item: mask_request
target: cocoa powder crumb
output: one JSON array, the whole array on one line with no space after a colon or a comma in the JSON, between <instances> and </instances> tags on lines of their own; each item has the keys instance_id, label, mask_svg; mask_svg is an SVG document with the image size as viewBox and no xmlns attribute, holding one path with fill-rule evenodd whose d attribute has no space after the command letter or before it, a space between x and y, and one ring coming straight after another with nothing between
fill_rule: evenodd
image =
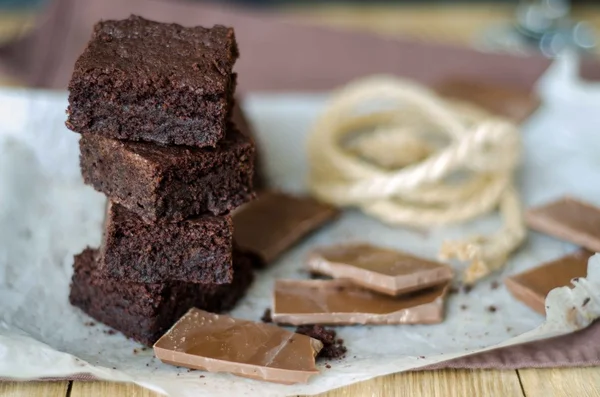
<instances>
[{"instance_id":1,"label":"cocoa powder crumb","mask_svg":"<svg viewBox=\"0 0 600 397\"><path fill-rule=\"evenodd\" d=\"M270 308L266 308L264 312L262 318L261 316L261 321L265 323L272 323L272 317L271 310Z\"/></svg>"}]
</instances>

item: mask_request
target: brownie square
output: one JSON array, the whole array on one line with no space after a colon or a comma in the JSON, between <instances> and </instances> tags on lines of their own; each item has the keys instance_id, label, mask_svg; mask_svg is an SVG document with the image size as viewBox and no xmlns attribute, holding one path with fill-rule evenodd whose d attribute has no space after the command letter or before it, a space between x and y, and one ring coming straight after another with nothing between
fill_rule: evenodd
<instances>
[{"instance_id":1,"label":"brownie square","mask_svg":"<svg viewBox=\"0 0 600 397\"><path fill-rule=\"evenodd\" d=\"M126 336L146 345L152 345L186 312L193 307L212 312L218 313L232 309L245 294L254 279L251 262L240 253L234 251L234 278L231 284L210 285L181 282L172 282L157 284L133 283L103 277L98 268L98 251L88 248L74 257L74 271L69 299L72 305L78 307L95 319L121 332Z\"/></svg>"},{"instance_id":2,"label":"brownie square","mask_svg":"<svg viewBox=\"0 0 600 397\"><path fill-rule=\"evenodd\" d=\"M216 148L198 148L178 146L161 146L149 143L120 141L107 138L94 134L83 134L80 140L80 162L82 174L85 182L106 195L113 201L119 203L140 216L149 223L161 220L175 222L208 212L216 215L225 214L253 198L254 146L251 138L241 133L231 125L226 138L219 143Z\"/></svg>"},{"instance_id":3,"label":"brownie square","mask_svg":"<svg viewBox=\"0 0 600 397\"><path fill-rule=\"evenodd\" d=\"M218 25L211 28L195 27L188 28L175 24L167 24L150 21L137 16L132 16L127 19L101 21L95 25L91 40L76 62L69 86L68 128L80 133L92 133L118 139L191 146L213 146L225 136L227 119L231 109L235 84L235 76L232 71L238 52L233 29Z\"/></svg>"},{"instance_id":4,"label":"brownie square","mask_svg":"<svg viewBox=\"0 0 600 397\"><path fill-rule=\"evenodd\" d=\"M125 281L145 283L156 283L176 280L204 284L225 284L233 281L232 254L233 223L230 216L202 216L176 223L161 222L153 224L145 223L139 216L116 203L111 203L108 207L99 268L106 276Z\"/></svg>"}]
</instances>

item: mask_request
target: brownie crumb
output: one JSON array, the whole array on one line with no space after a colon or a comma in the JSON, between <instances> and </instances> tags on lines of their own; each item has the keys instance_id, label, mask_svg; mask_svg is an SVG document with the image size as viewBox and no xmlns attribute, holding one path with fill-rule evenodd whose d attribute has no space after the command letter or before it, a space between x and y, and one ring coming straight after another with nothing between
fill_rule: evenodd
<instances>
[{"instance_id":1,"label":"brownie crumb","mask_svg":"<svg viewBox=\"0 0 600 397\"><path fill-rule=\"evenodd\" d=\"M579 281L579 277L575 277L577 278L573 278L571 281L574 283L578 282Z\"/></svg>"},{"instance_id":2,"label":"brownie crumb","mask_svg":"<svg viewBox=\"0 0 600 397\"><path fill-rule=\"evenodd\" d=\"M146 366L149 367L149 363L146 363Z\"/></svg>"},{"instance_id":3,"label":"brownie crumb","mask_svg":"<svg viewBox=\"0 0 600 397\"><path fill-rule=\"evenodd\" d=\"M272 323L272 317L271 310L270 308L266 308L261 318L261 321L265 323Z\"/></svg>"},{"instance_id":4,"label":"brownie crumb","mask_svg":"<svg viewBox=\"0 0 600 397\"><path fill-rule=\"evenodd\" d=\"M145 351L149 348L145 347L141 347L140 349L141 351Z\"/></svg>"},{"instance_id":5,"label":"brownie crumb","mask_svg":"<svg viewBox=\"0 0 600 397\"><path fill-rule=\"evenodd\" d=\"M84 325L85 326L90 327L95 326L95 322L91 321L87 321L89 322L85 322Z\"/></svg>"},{"instance_id":6,"label":"brownie crumb","mask_svg":"<svg viewBox=\"0 0 600 397\"><path fill-rule=\"evenodd\" d=\"M496 306L490 305L492 306L490 306L486 309L491 313L493 313L497 311L498 310Z\"/></svg>"},{"instance_id":7,"label":"brownie crumb","mask_svg":"<svg viewBox=\"0 0 600 397\"><path fill-rule=\"evenodd\" d=\"M324 366L328 369L332 368L331 367L331 365L327 364Z\"/></svg>"},{"instance_id":8,"label":"brownie crumb","mask_svg":"<svg viewBox=\"0 0 600 397\"><path fill-rule=\"evenodd\" d=\"M591 299L588 297L586 298L585 298L583 302L582 307L584 307L589 303Z\"/></svg>"},{"instance_id":9,"label":"brownie crumb","mask_svg":"<svg viewBox=\"0 0 600 397\"><path fill-rule=\"evenodd\" d=\"M116 333L116 331L112 329L108 329L110 330L104 330L103 332L108 335L115 335Z\"/></svg>"},{"instance_id":10,"label":"brownie crumb","mask_svg":"<svg viewBox=\"0 0 600 397\"><path fill-rule=\"evenodd\" d=\"M112 369L116 370L117 368L116 367L112 367Z\"/></svg>"},{"instance_id":11,"label":"brownie crumb","mask_svg":"<svg viewBox=\"0 0 600 397\"><path fill-rule=\"evenodd\" d=\"M494 290L498 289L499 287L499 282L497 281L493 281L491 284L491 289Z\"/></svg>"},{"instance_id":12,"label":"brownie crumb","mask_svg":"<svg viewBox=\"0 0 600 397\"><path fill-rule=\"evenodd\" d=\"M506 330L509 334L512 330L512 327L507 327Z\"/></svg>"},{"instance_id":13,"label":"brownie crumb","mask_svg":"<svg viewBox=\"0 0 600 397\"><path fill-rule=\"evenodd\" d=\"M344 358L347 348L342 344L344 343L343 339L336 339L336 331L324 327L319 325L303 325L296 328L296 333L305 335L321 341L324 345L322 350L318 354L317 358L330 359Z\"/></svg>"},{"instance_id":14,"label":"brownie crumb","mask_svg":"<svg viewBox=\"0 0 600 397\"><path fill-rule=\"evenodd\" d=\"M328 277L324 275L322 275L318 273L313 272L309 272L309 275L310 279L319 280L331 279L331 277Z\"/></svg>"},{"instance_id":15,"label":"brownie crumb","mask_svg":"<svg viewBox=\"0 0 600 397\"><path fill-rule=\"evenodd\" d=\"M134 348L133 350L133 354L138 354L138 349Z\"/></svg>"},{"instance_id":16,"label":"brownie crumb","mask_svg":"<svg viewBox=\"0 0 600 397\"><path fill-rule=\"evenodd\" d=\"M470 285L463 285L462 290L465 294L466 294L470 293L473 287Z\"/></svg>"},{"instance_id":17,"label":"brownie crumb","mask_svg":"<svg viewBox=\"0 0 600 397\"><path fill-rule=\"evenodd\" d=\"M419 356L420 359L424 359L427 357L423 356Z\"/></svg>"},{"instance_id":18,"label":"brownie crumb","mask_svg":"<svg viewBox=\"0 0 600 397\"><path fill-rule=\"evenodd\" d=\"M449 294L456 294L460 292L460 290L458 286L451 286L451 288L449 290Z\"/></svg>"},{"instance_id":19,"label":"brownie crumb","mask_svg":"<svg viewBox=\"0 0 600 397\"><path fill-rule=\"evenodd\" d=\"M466 310L468 307L467 305L463 304L460 306L461 311L462 310Z\"/></svg>"}]
</instances>

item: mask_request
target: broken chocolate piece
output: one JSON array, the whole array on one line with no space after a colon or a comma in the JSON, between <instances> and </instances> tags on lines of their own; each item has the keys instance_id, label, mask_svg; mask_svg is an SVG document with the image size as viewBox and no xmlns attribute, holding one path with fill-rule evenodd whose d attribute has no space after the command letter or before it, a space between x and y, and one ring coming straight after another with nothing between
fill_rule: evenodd
<instances>
[{"instance_id":1,"label":"broken chocolate piece","mask_svg":"<svg viewBox=\"0 0 600 397\"><path fill-rule=\"evenodd\" d=\"M441 263L419 258L403 252L374 246L369 244L361 243L340 245L317 249L310 254L306 264L309 271L333 277L351 279L353 283L374 291L394 296L401 294L425 289L432 286L443 284L452 279L453 273L451 268Z\"/></svg>"},{"instance_id":2,"label":"broken chocolate piece","mask_svg":"<svg viewBox=\"0 0 600 397\"><path fill-rule=\"evenodd\" d=\"M551 203L531 209L526 212L526 221L528 226L535 230L565 241L581 246L591 251L600 252L600 208L594 206L588 203L569 197L565 197Z\"/></svg>"},{"instance_id":3,"label":"broken chocolate piece","mask_svg":"<svg viewBox=\"0 0 600 397\"><path fill-rule=\"evenodd\" d=\"M340 280L277 280L275 284L274 303L272 314L272 318L275 323L296 325L313 324L431 324L443 321L444 302L449 283L417 293L396 297L392 297L375 293L357 286L350 280L338 279Z\"/></svg>"},{"instance_id":4,"label":"broken chocolate piece","mask_svg":"<svg viewBox=\"0 0 600 397\"><path fill-rule=\"evenodd\" d=\"M331 206L317 201L311 198L301 198L278 192L269 191L259 194L258 198L236 210L233 216L234 224L234 241L243 251L255 255L258 259L259 266L264 266L271 263L302 238L331 220L338 214L338 210Z\"/></svg>"},{"instance_id":5,"label":"broken chocolate piece","mask_svg":"<svg viewBox=\"0 0 600 397\"><path fill-rule=\"evenodd\" d=\"M436 86L435 90L439 94L444 97L473 103L493 114L505 117L515 122L520 123L529 117L540 106L540 99L534 92L516 87L509 87L480 82L461 79L449 79Z\"/></svg>"},{"instance_id":6,"label":"broken chocolate piece","mask_svg":"<svg viewBox=\"0 0 600 397\"><path fill-rule=\"evenodd\" d=\"M305 335L323 342L323 347L316 357L319 359L334 359L343 358L347 351L347 349L344 345L343 339L336 338L337 334L335 330L326 328L320 325L302 325L297 328L295 332L301 334Z\"/></svg>"},{"instance_id":7,"label":"broken chocolate piece","mask_svg":"<svg viewBox=\"0 0 600 397\"><path fill-rule=\"evenodd\" d=\"M552 289L565 286L569 286L572 279L586 276L588 259L591 257L592 253L588 251L582 250L560 258L519 274L508 277L505 281L506 286L509 291L514 297L541 314L545 314L545 299L547 295Z\"/></svg>"},{"instance_id":8,"label":"broken chocolate piece","mask_svg":"<svg viewBox=\"0 0 600 397\"><path fill-rule=\"evenodd\" d=\"M297 334L276 326L237 319L224 315L217 315L193 308L188 311L172 328L155 343L154 348L155 355L164 363L212 372L226 372L245 377L284 384L305 383L313 375L318 374L315 364L315 357L323 346L321 342L304 335Z\"/></svg>"}]
</instances>

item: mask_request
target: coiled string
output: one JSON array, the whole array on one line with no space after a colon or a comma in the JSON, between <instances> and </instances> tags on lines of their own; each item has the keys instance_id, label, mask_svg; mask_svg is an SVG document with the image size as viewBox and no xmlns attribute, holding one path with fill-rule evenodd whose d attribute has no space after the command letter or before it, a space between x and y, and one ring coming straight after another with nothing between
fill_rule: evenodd
<instances>
[{"instance_id":1,"label":"coiled string","mask_svg":"<svg viewBox=\"0 0 600 397\"><path fill-rule=\"evenodd\" d=\"M520 201L513 182L521 151L520 135L516 126L504 119L494 117L478 108L464 103L445 101L423 87L393 77L377 76L353 82L335 93L314 126L309 138L309 188L317 198L338 206L354 206L386 223L418 227L427 227L467 221L497 209L502 215L503 227L490 236L479 235L461 241L445 242L439 251L442 259L456 258L470 263L463 277L465 283L473 283L504 265L510 253L522 243L526 234Z\"/></svg>"}]
</instances>

